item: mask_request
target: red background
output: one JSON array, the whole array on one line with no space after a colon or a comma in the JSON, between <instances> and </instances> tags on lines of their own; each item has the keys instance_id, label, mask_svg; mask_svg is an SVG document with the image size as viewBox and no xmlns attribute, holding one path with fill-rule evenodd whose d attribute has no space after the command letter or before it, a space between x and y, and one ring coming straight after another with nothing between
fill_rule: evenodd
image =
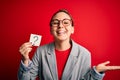
<instances>
[{"instance_id":1,"label":"red background","mask_svg":"<svg viewBox=\"0 0 120 80\"><path fill-rule=\"evenodd\" d=\"M53 0L36 1L14 0L4 0L0 1L0 53L0 79L3 80L17 80L17 73L21 57L20 53L19 52L19 48L21 44L27 41L29 41L30 34L33 33L37 34L42 35L42 40L41 45L48 43L52 41L52 37L49 30L49 22L52 15L55 12L59 9L63 8L68 9L68 10L72 15L74 19L75 25L75 32L72 36L73 39L77 42L85 47L89 50L91 51L92 59L92 65L95 65L102 62L109 60L111 61L111 65L120 65L120 13L120 1L118 0L99 0L101 1L95 0L59 0L61 1ZM120 70L116 70L118 71L111 71L107 72L105 78L104 76L104 80L120 80ZM34 49L30 56L31 56L35 53L33 53L36 48L35 46Z\"/></svg>"}]
</instances>

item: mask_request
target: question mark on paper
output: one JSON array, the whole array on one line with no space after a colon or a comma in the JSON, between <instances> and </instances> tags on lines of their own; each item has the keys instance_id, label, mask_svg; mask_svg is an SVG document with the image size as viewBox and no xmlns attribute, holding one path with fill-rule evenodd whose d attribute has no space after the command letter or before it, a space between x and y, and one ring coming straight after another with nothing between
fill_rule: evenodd
<instances>
[{"instance_id":1,"label":"question mark on paper","mask_svg":"<svg viewBox=\"0 0 120 80\"><path fill-rule=\"evenodd\" d=\"M33 45L35 45L36 41L38 40L38 36L34 36L33 39L34 37L34 41Z\"/></svg>"}]
</instances>

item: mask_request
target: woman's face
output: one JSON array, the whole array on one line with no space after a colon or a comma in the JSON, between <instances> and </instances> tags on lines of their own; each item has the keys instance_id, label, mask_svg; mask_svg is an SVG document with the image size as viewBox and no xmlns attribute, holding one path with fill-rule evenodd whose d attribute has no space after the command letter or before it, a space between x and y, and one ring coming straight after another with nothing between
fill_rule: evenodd
<instances>
[{"instance_id":1,"label":"woman's face","mask_svg":"<svg viewBox=\"0 0 120 80\"><path fill-rule=\"evenodd\" d=\"M74 34L74 27L72 26L72 22L70 16L67 14L63 12L60 12L56 14L53 18L51 23L52 25L50 29L53 36L54 36L55 40L62 41L70 39L70 36L73 32Z\"/></svg>"}]
</instances>

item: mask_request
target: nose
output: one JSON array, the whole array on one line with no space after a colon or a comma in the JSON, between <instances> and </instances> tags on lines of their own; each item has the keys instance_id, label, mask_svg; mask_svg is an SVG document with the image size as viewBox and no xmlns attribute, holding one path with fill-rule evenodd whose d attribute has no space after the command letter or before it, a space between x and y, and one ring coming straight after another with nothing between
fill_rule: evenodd
<instances>
[{"instance_id":1,"label":"nose","mask_svg":"<svg viewBox=\"0 0 120 80\"><path fill-rule=\"evenodd\" d=\"M58 26L59 28L63 28L63 26L62 21L60 21Z\"/></svg>"}]
</instances>

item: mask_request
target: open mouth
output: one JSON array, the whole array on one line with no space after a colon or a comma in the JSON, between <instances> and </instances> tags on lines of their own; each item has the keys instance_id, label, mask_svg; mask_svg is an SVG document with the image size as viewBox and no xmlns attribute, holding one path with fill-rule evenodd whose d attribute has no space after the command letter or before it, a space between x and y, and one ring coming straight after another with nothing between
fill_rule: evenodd
<instances>
[{"instance_id":1,"label":"open mouth","mask_svg":"<svg viewBox=\"0 0 120 80\"><path fill-rule=\"evenodd\" d=\"M63 35L67 32L65 31L57 31L57 34L59 35Z\"/></svg>"}]
</instances>

